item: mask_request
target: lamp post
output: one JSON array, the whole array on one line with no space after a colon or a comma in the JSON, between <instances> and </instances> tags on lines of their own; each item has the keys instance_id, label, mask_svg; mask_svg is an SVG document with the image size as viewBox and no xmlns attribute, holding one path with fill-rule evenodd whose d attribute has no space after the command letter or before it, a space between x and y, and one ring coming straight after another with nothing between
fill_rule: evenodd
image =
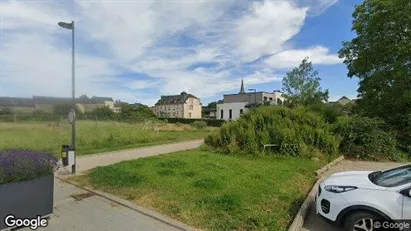
<instances>
[{"instance_id":1,"label":"lamp post","mask_svg":"<svg viewBox=\"0 0 411 231\"><path fill-rule=\"evenodd\" d=\"M74 39L75 25L73 20L71 23L62 22L58 22L58 25L61 27L72 31L72 105L72 110L74 111L76 107L75 96L75 41ZM71 143L71 147L74 151L76 148L76 120L74 119L72 123L72 132ZM75 157L74 158L74 163L72 166L72 174L75 174L76 170Z\"/></svg>"},{"instance_id":2,"label":"lamp post","mask_svg":"<svg viewBox=\"0 0 411 231\"><path fill-rule=\"evenodd\" d=\"M256 105L256 89L249 89L249 91L254 91L254 108Z\"/></svg>"}]
</instances>

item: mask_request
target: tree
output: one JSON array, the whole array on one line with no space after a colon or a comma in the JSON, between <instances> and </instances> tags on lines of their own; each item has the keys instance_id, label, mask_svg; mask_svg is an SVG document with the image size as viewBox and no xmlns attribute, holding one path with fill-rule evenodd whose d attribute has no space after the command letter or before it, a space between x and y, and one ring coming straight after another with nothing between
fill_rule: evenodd
<instances>
[{"instance_id":1,"label":"tree","mask_svg":"<svg viewBox=\"0 0 411 231\"><path fill-rule=\"evenodd\" d=\"M136 121L144 119L154 118L156 117L154 113L148 106L144 105L137 106L131 105L127 103L121 103L121 107L120 114L119 116L120 120L129 122Z\"/></svg>"},{"instance_id":2,"label":"tree","mask_svg":"<svg viewBox=\"0 0 411 231\"><path fill-rule=\"evenodd\" d=\"M13 114L12 110L10 108L6 108L0 107L0 116L11 115Z\"/></svg>"},{"instance_id":3,"label":"tree","mask_svg":"<svg viewBox=\"0 0 411 231\"><path fill-rule=\"evenodd\" d=\"M411 113L411 1L407 0L365 0L362 4L357 6L353 14L353 25L352 30L356 32L357 36L349 42L343 42L343 46L339 53L340 58L344 58L344 62L348 68L348 77L359 77L359 83L358 94L359 92L358 108L366 115L372 117L380 117L392 125L399 127L403 127L410 126L408 119Z\"/></svg>"},{"instance_id":4,"label":"tree","mask_svg":"<svg viewBox=\"0 0 411 231\"><path fill-rule=\"evenodd\" d=\"M292 69L283 79L283 90L285 93L287 104L292 105L308 105L329 100L328 99L328 90L322 91L320 84L320 80L321 80L318 76L318 71L313 69L312 63L308 61L308 57L305 57L299 66Z\"/></svg>"},{"instance_id":5,"label":"tree","mask_svg":"<svg viewBox=\"0 0 411 231\"><path fill-rule=\"evenodd\" d=\"M92 110L91 115L97 117L99 119L106 120L110 120L114 118L114 114L113 110L108 107L99 107Z\"/></svg>"},{"instance_id":6,"label":"tree","mask_svg":"<svg viewBox=\"0 0 411 231\"><path fill-rule=\"evenodd\" d=\"M68 115L69 111L73 108L73 105L71 104L58 104L53 106L53 111L54 115L64 116ZM82 114L78 107L76 105L75 109L76 115L78 115Z\"/></svg>"},{"instance_id":7,"label":"tree","mask_svg":"<svg viewBox=\"0 0 411 231\"><path fill-rule=\"evenodd\" d=\"M339 52L339 57L344 58L344 62L347 66L348 70L348 77L359 77L359 83L358 94L359 98L356 103L358 108L362 114L371 117L379 117L396 129L400 135L398 138L408 144L411 137L411 41L411 1L407 0L366 0L356 7L353 15L353 21L352 30L356 32L356 37L349 41L343 42L343 46ZM411 146L407 146L410 152Z\"/></svg>"}]
</instances>

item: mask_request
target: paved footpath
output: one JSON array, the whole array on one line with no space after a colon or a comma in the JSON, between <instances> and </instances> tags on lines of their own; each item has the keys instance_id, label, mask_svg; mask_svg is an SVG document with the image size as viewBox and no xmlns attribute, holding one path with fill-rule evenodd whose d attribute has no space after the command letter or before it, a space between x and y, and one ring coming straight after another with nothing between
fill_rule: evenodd
<instances>
[{"instance_id":1,"label":"paved footpath","mask_svg":"<svg viewBox=\"0 0 411 231\"><path fill-rule=\"evenodd\" d=\"M120 162L122 161L131 160L143 157L154 156L174 152L192 149L199 147L204 143L203 138L198 140L188 141L176 143L153 146L127 150L118 151L99 154L88 155L82 156L77 157L76 161L77 165L76 169L76 173L81 173L99 166L105 166ZM62 176L70 174L72 168L60 168L56 174Z\"/></svg>"},{"instance_id":2,"label":"paved footpath","mask_svg":"<svg viewBox=\"0 0 411 231\"><path fill-rule=\"evenodd\" d=\"M86 191L56 178L55 179L54 204L54 212L46 228L37 229L43 231L111 231L115 230L130 231L158 231L191 230L192 228L160 214L138 206L109 194L105 194L121 204L100 196L91 194L87 197ZM77 157L77 173L82 173L87 170L100 166L105 166L127 160L137 159L143 157L152 156L196 148L202 144L204 140L196 140L177 143L147 147L132 150L128 150L92 155ZM56 173L56 177L64 178L69 173L67 169L61 169ZM76 195L85 196L83 200L76 200ZM31 230L28 228L18 229L21 231Z\"/></svg>"}]
</instances>

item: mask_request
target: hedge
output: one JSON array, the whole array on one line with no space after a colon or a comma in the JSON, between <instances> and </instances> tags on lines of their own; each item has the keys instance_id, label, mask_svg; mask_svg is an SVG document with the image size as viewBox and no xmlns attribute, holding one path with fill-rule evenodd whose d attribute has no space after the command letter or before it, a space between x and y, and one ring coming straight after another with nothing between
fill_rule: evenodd
<instances>
[{"instance_id":1,"label":"hedge","mask_svg":"<svg viewBox=\"0 0 411 231\"><path fill-rule=\"evenodd\" d=\"M169 123L176 123L191 124L197 121L203 121L207 123L207 126L216 127L220 127L225 122L224 120L212 119L197 119L179 118L158 118L161 120L166 121Z\"/></svg>"}]
</instances>

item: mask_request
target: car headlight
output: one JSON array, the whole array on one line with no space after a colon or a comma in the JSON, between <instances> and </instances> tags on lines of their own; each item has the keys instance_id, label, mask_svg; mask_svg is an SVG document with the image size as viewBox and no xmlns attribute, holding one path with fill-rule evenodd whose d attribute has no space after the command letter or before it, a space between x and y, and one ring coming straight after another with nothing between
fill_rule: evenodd
<instances>
[{"instance_id":1,"label":"car headlight","mask_svg":"<svg viewBox=\"0 0 411 231\"><path fill-rule=\"evenodd\" d=\"M341 193L351 191L356 189L359 187L353 186L340 186L332 185L328 185L324 187L325 190L329 192L337 193Z\"/></svg>"}]
</instances>

